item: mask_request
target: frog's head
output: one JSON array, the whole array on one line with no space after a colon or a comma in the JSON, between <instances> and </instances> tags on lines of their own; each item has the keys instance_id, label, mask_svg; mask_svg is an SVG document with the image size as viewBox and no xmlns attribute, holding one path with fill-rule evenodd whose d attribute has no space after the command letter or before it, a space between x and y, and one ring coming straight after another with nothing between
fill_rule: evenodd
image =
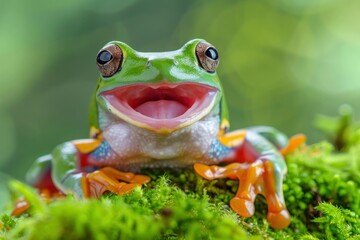
<instances>
[{"instance_id":1,"label":"frog's head","mask_svg":"<svg viewBox=\"0 0 360 240\"><path fill-rule=\"evenodd\" d=\"M181 49L169 52L153 53L137 52L124 43L116 41L110 42L101 49L97 56L97 65L101 75L99 79L95 95L95 102L93 110L97 113L91 115L92 125L97 126L98 117L97 112L98 107L135 126L160 133L169 133L192 124L209 114L221 114L223 128L227 127L227 112L220 82L216 72L219 61L218 52L212 45L201 39L195 39L185 44Z\"/></svg>"}]
</instances>

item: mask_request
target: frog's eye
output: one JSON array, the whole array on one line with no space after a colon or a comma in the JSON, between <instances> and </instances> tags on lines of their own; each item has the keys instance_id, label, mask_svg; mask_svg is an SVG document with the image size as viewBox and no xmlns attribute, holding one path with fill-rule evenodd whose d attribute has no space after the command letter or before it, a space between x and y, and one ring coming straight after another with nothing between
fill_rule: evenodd
<instances>
[{"instance_id":1,"label":"frog's eye","mask_svg":"<svg viewBox=\"0 0 360 240\"><path fill-rule=\"evenodd\" d=\"M196 55L199 63L202 68L211 73L215 72L216 69L219 63L219 56L217 50L211 45L205 42L201 42L197 44L196 49Z\"/></svg>"},{"instance_id":2,"label":"frog's eye","mask_svg":"<svg viewBox=\"0 0 360 240\"><path fill-rule=\"evenodd\" d=\"M104 77L109 77L113 75L120 69L123 57L123 53L120 47L115 44L110 44L101 49L97 55L96 61L98 69Z\"/></svg>"}]
</instances>

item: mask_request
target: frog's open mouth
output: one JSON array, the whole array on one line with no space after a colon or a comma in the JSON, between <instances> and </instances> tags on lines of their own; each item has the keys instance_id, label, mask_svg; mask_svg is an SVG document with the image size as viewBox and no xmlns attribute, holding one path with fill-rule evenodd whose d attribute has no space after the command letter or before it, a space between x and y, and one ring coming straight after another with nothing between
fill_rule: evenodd
<instances>
[{"instance_id":1,"label":"frog's open mouth","mask_svg":"<svg viewBox=\"0 0 360 240\"><path fill-rule=\"evenodd\" d=\"M195 83L179 83L175 84L166 82L155 84L133 84L119 87L111 90L105 91L101 94L105 99L109 110L114 114L126 121L134 125L159 132L167 133L189 125L201 119L211 111L215 103L216 93L219 91L215 88L207 85Z\"/></svg>"}]
</instances>

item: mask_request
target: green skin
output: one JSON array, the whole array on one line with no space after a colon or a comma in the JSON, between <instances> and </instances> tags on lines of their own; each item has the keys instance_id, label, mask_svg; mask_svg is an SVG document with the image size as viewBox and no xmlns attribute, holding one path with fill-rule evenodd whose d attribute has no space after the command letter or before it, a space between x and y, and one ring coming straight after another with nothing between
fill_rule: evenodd
<instances>
[{"instance_id":1,"label":"green skin","mask_svg":"<svg viewBox=\"0 0 360 240\"><path fill-rule=\"evenodd\" d=\"M105 100L100 97L100 93L110 89L130 84L137 84L142 83L146 84L157 83L161 83L165 79L170 83L195 82L215 87L223 94L223 89L220 81L216 73L210 73L200 68L197 62L196 56L194 54L196 45L203 40L196 39L189 42L179 50L170 52L148 53L137 52L124 43L116 41L109 42L108 44L115 44L121 47L124 53L125 62L121 65L123 69L127 69L128 71L121 70L121 71L109 78L100 77L97 84L96 91L93 96L90 108L90 125L99 128L98 119L99 121L98 110L100 108L107 109ZM221 120L228 119L228 112L224 95L216 99L216 105L221 104ZM146 67L150 58L151 60L151 68Z\"/></svg>"},{"instance_id":2,"label":"green skin","mask_svg":"<svg viewBox=\"0 0 360 240\"><path fill-rule=\"evenodd\" d=\"M196 55L196 48L199 43L206 41L199 39L188 41L181 49L169 52L153 53L147 53L137 52L124 43L116 41L108 43L118 45L123 53L123 60L119 69L116 73L109 77L100 76L90 106L90 126L102 132L101 119L109 119L109 115L117 119L119 117L109 111L108 103L101 93L123 86L134 84L158 84L165 80L169 84L175 84L187 82L201 84L212 87L218 90L213 108L209 111L208 115L214 115L218 120L218 132L214 137L212 147L220 147L225 153L216 157L210 153L207 157L207 163L211 163L211 159L215 159L212 163L253 161L260 159L266 154L266 158L274 164L277 194L282 197L282 181L286 170L286 166L283 157L279 154L278 149L284 147L287 143L287 138L276 130L269 127L255 128L249 131L245 140L248 144L231 147L223 145L217 138L218 135L225 134L228 129L228 113L224 93L217 73L204 70L201 66ZM51 177L56 187L65 193L83 197L81 178L87 173L100 168L99 166L86 165L86 167L80 167L79 151L75 145L73 140L57 146L52 154L38 159L28 174L28 181L34 184L43 181L44 172L51 167ZM180 130L176 128L169 130L165 133L148 128L142 130L150 132L148 134L163 136ZM245 152L251 152L253 159L240 159L250 157L241 154L236 151L243 147ZM126 122L135 129L143 128L132 121ZM94 149L90 153L86 153L85 158L98 150ZM107 142L111 145L111 139L100 139ZM197 123L197 121L188 124L185 128ZM234 153L238 157L229 159ZM126 162L128 159L119 159L118 161ZM93 159L99 156L92 154ZM101 163L107 159L99 159ZM120 166L116 168L123 170ZM101 167L107 166L104 163Z\"/></svg>"}]
</instances>

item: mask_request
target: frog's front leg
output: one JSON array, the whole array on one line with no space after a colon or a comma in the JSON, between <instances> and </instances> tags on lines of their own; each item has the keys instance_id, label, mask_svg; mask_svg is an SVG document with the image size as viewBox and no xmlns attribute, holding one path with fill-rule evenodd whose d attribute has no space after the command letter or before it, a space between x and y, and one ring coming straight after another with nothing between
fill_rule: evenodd
<instances>
[{"instance_id":1,"label":"frog's front leg","mask_svg":"<svg viewBox=\"0 0 360 240\"><path fill-rule=\"evenodd\" d=\"M197 173L203 177L208 180L212 180L218 178L224 178L237 179L239 180L239 184L237 192L234 198L230 202L230 207L240 215L245 217L249 217L253 215L255 210L254 205L254 201L257 194L258 193L255 184L259 179L264 170L262 161L258 160L253 163L249 164L232 163L224 167L220 167L215 165L211 166L204 165L200 164L195 164L194 167Z\"/></svg>"},{"instance_id":2,"label":"frog's front leg","mask_svg":"<svg viewBox=\"0 0 360 240\"><path fill-rule=\"evenodd\" d=\"M121 195L130 191L136 186L141 185L150 181L150 178L146 176L122 172L111 167L106 167L99 169L93 169L89 163L90 153L95 150L99 144L96 139L91 139L87 140L82 140L64 143L55 149L52 155L52 178L55 184L62 192L74 194L78 197L82 198L87 197L100 197L106 190Z\"/></svg>"},{"instance_id":3,"label":"frog's front leg","mask_svg":"<svg viewBox=\"0 0 360 240\"><path fill-rule=\"evenodd\" d=\"M240 215L246 217L252 216L255 210L254 205L254 201L258 193L264 195L268 203L268 213L267 217L269 224L273 227L278 229L287 227L290 222L290 216L286 208L282 190L282 183L284 175L286 171L286 166L283 157L273 145L265 139L257 134L249 132L243 138L240 145L233 147L229 155L232 156L233 163L226 166L209 166L201 164L195 164L194 167L196 172L203 177L209 180L220 178L239 179L239 186L236 195L230 202L230 207Z\"/></svg>"},{"instance_id":4,"label":"frog's front leg","mask_svg":"<svg viewBox=\"0 0 360 240\"><path fill-rule=\"evenodd\" d=\"M119 195L122 195L128 193L133 190L136 186L140 186L150 181L150 177L142 175L137 175L133 173L129 172L122 172L115 169L111 167L105 167L88 174L82 178L82 189L86 197L94 196L99 197L106 191L110 191Z\"/></svg>"},{"instance_id":5,"label":"frog's front leg","mask_svg":"<svg viewBox=\"0 0 360 240\"><path fill-rule=\"evenodd\" d=\"M195 170L198 174L206 179L211 180L218 178L222 178L239 179L239 184L238 189L236 194L230 202L231 208L240 215L244 217L250 217L255 213L254 202L256 195L260 193L265 196L268 203L268 213L267 218L270 225L275 228L279 229L287 227L290 222L290 216L286 208L284 198L283 200L282 191L279 195L279 189L276 188L276 182L274 168L272 163L265 159L260 159L250 164L244 163L233 163L223 167L215 166L209 166L201 164L195 164L194 166Z\"/></svg>"}]
</instances>

